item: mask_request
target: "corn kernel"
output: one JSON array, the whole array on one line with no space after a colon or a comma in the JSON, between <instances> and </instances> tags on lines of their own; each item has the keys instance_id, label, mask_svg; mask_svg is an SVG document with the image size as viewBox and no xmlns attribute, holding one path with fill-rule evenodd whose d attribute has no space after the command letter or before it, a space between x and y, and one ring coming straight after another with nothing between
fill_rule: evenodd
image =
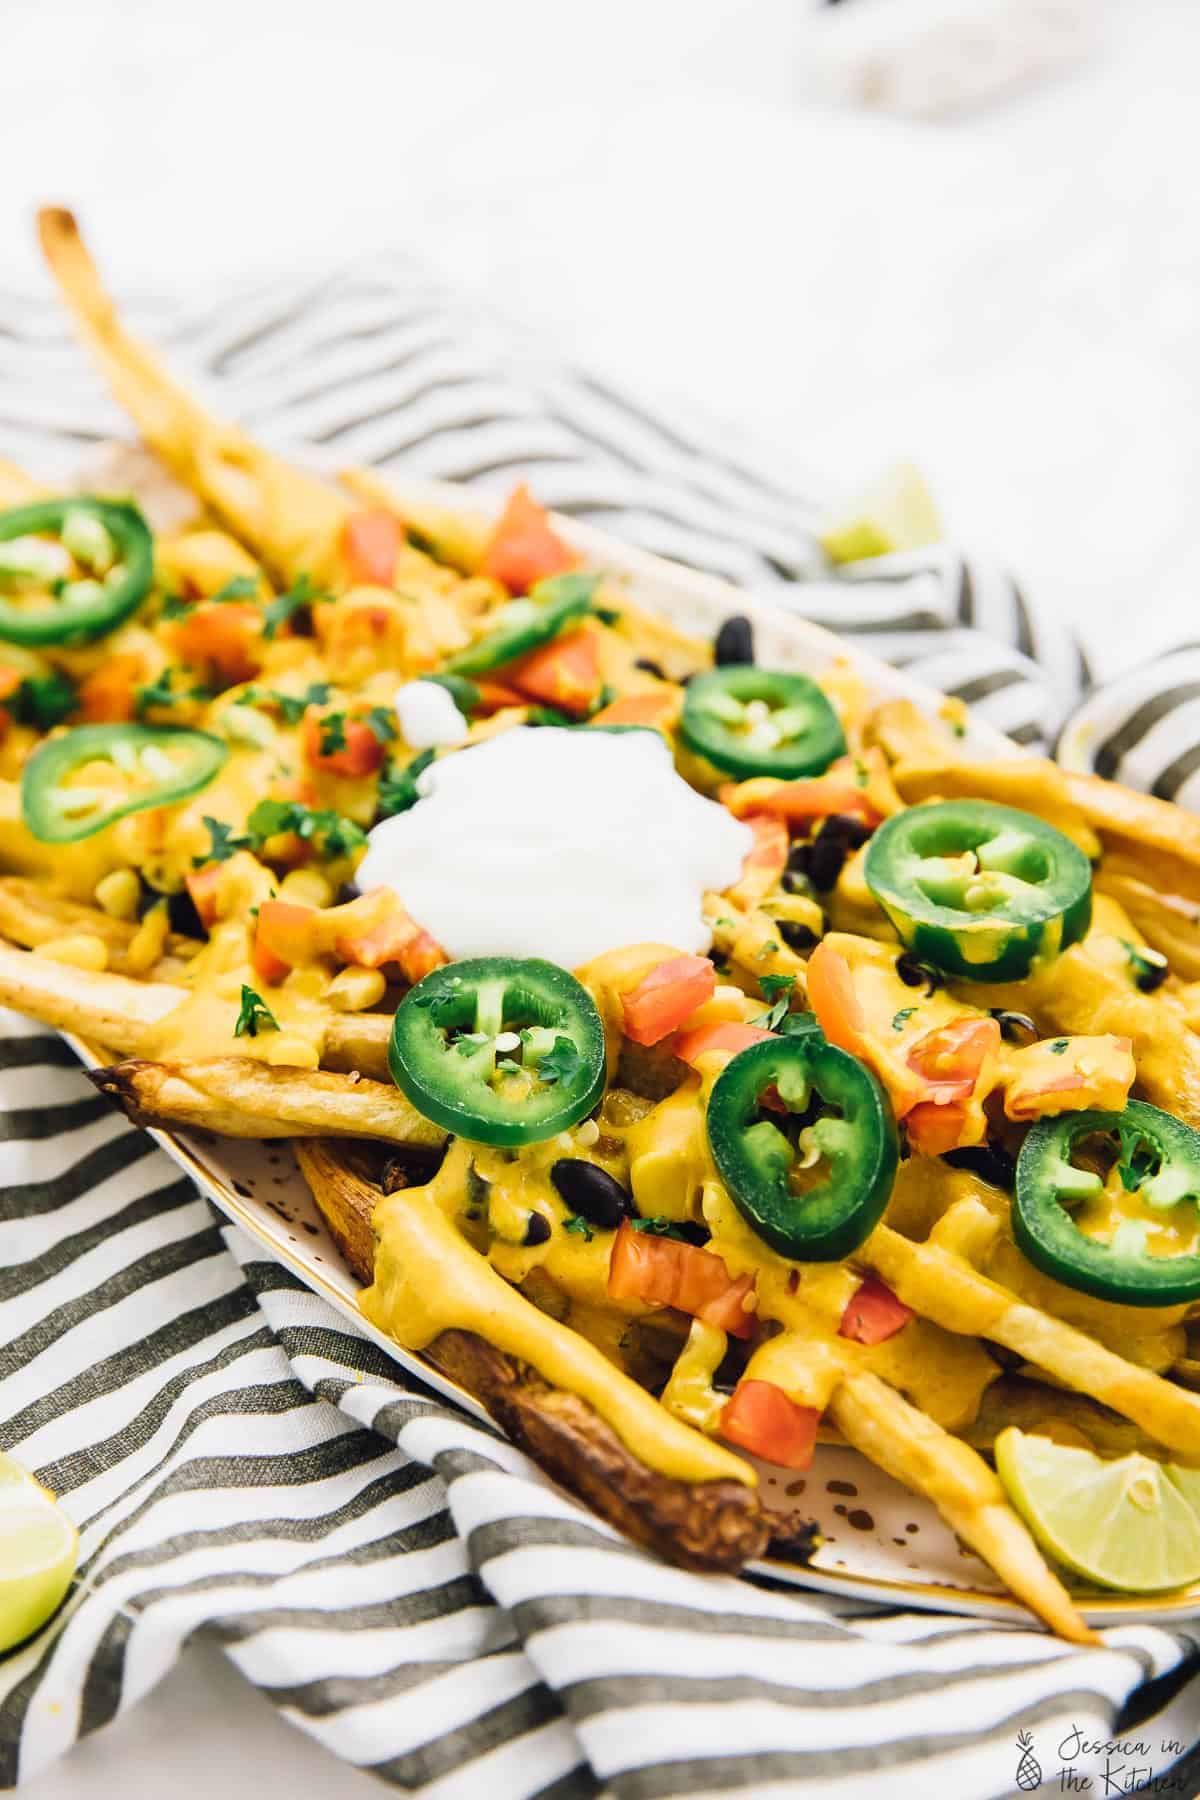
<instances>
[{"instance_id":1,"label":"corn kernel","mask_svg":"<svg viewBox=\"0 0 1200 1800\"><path fill-rule=\"evenodd\" d=\"M66 934L49 940L34 947L33 954L62 964L96 972L106 970L108 962L108 948L103 939L91 933Z\"/></svg>"},{"instance_id":2,"label":"corn kernel","mask_svg":"<svg viewBox=\"0 0 1200 1800\"><path fill-rule=\"evenodd\" d=\"M273 1066L285 1066L306 1069L317 1069L320 1061L319 1051L313 1043L299 1034L280 1031L271 1034L265 1053L266 1061Z\"/></svg>"},{"instance_id":3,"label":"corn kernel","mask_svg":"<svg viewBox=\"0 0 1200 1800\"><path fill-rule=\"evenodd\" d=\"M386 982L381 970L351 964L340 971L325 986L322 996L333 1009L343 1012L360 1012L378 1003L386 991Z\"/></svg>"},{"instance_id":4,"label":"corn kernel","mask_svg":"<svg viewBox=\"0 0 1200 1800\"><path fill-rule=\"evenodd\" d=\"M136 915L140 894L140 880L132 869L118 869L105 876L94 888L94 897L98 905L108 916L123 920L132 920Z\"/></svg>"},{"instance_id":5,"label":"corn kernel","mask_svg":"<svg viewBox=\"0 0 1200 1800\"><path fill-rule=\"evenodd\" d=\"M145 975L163 955L169 930L169 919L166 901L161 899L149 909L128 947L126 960L129 973L135 976Z\"/></svg>"},{"instance_id":6,"label":"corn kernel","mask_svg":"<svg viewBox=\"0 0 1200 1800\"><path fill-rule=\"evenodd\" d=\"M334 898L331 884L318 870L299 868L288 872L279 883L279 893L290 902L322 908L329 906Z\"/></svg>"}]
</instances>

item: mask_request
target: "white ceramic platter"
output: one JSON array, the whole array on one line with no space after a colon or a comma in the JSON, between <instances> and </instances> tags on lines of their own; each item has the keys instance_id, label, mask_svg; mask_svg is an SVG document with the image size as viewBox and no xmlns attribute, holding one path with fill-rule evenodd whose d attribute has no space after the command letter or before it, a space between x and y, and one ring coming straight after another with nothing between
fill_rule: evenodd
<instances>
[{"instance_id":1,"label":"white ceramic platter","mask_svg":"<svg viewBox=\"0 0 1200 1800\"><path fill-rule=\"evenodd\" d=\"M806 1477L761 1467L766 1494L777 1495L781 1509L800 1509L817 1522L825 1541L807 1566L773 1559L757 1566L774 1579L886 1604L1018 1619L1029 1617L982 1561L958 1542L929 1503L912 1495L853 1450L821 1445ZM420 1356L403 1349L368 1324L357 1307L358 1286L330 1237L285 1142L267 1144L157 1131L151 1134L224 1213L422 1381L482 1418L478 1402ZM632 600L701 638L710 638L725 617L742 612L753 622L757 659L765 665L819 675L838 659L854 668L874 698L909 698L931 713L943 703L939 694L800 618L758 602L732 585L623 545L601 532L561 517L556 528L592 563L626 586ZM1081 1610L1091 1624L1192 1617L1200 1613L1200 1586L1156 1600L1081 1595ZM471 510L475 504L451 487L394 482L397 500ZM989 725L970 722L965 747L984 757L1026 754ZM95 1061L80 1042L71 1040L84 1061Z\"/></svg>"}]
</instances>

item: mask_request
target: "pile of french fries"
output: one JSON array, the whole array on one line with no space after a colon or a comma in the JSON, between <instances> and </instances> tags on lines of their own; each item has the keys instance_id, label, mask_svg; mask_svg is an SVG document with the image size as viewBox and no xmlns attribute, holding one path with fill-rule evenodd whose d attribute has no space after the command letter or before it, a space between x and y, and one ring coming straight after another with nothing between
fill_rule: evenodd
<instances>
[{"instance_id":1,"label":"pile of french fries","mask_svg":"<svg viewBox=\"0 0 1200 1800\"><path fill-rule=\"evenodd\" d=\"M1200 1396L1185 1384L1200 1368L1183 1315L1134 1322L1125 1308L1071 1310L1073 1299L1016 1271L1001 1194L960 1170L926 1209L901 1197L855 1256L923 1320L954 1337L982 1341L1004 1364L981 1415L956 1432L933 1420L872 1367L848 1367L833 1393L826 1419L839 1437L936 1506L946 1521L1052 1629L1081 1644L1091 1638L1064 1586L1043 1560L982 1452L1005 1423L1035 1424L1070 1441L1143 1449L1200 1464ZM0 1003L82 1039L106 1060L95 1079L136 1121L252 1139L298 1139L307 1176L364 1280L371 1276L370 1212L380 1193L324 1140L352 1139L436 1149L446 1134L418 1114L387 1076L390 1011L324 1007L319 1067L272 1065L242 1043L220 1057L162 1056L160 1025L187 996L186 974L200 940L164 929L148 944L143 926L62 891L47 869L28 871L19 864L0 884ZM1174 974L1162 992L1144 995L1118 979L1088 938L996 1003L1026 1006L1053 1030L1115 1032L1132 1039L1141 1093L1194 1125L1200 1120L1200 821L1111 785L1067 774L1040 760L972 761L911 705L861 703L861 743L902 803L962 794L1001 801L1049 819L1097 859L1096 888L1123 909L1138 935L1167 954ZM337 485L286 464L203 410L121 326L69 215L55 209L41 215L42 246L76 324L148 449L173 480L280 585L316 570L355 503L395 504L377 477L351 472ZM803 990L805 959L781 942L753 893L712 898L716 949L749 975L790 974ZM487 532L486 520L405 504L404 514L468 588ZM876 935L888 929L856 885L852 866L830 901L834 929ZM654 1098L671 1087L659 1062L638 1070L630 1058L618 1078ZM571 1481L571 1462L529 1429L550 1468ZM537 1314L537 1331L571 1331L513 1291L509 1303ZM103 946L88 968L61 949L82 937ZM510 1369L484 1395L492 1404L507 1381L511 1419L520 1377ZM9 503L35 489L12 470L3 483ZM481 1253L464 1237L458 1254L477 1280ZM655 650L667 658L682 641L665 626ZM612 1479L636 1480L610 1443ZM469 626L478 597L466 591L456 621ZM629 1506L615 1500L606 1510L632 1530ZM596 1505L605 1506L598 1482L576 1479ZM648 1491L639 1503L650 1513L660 1502ZM665 1526L651 1540L670 1553Z\"/></svg>"}]
</instances>

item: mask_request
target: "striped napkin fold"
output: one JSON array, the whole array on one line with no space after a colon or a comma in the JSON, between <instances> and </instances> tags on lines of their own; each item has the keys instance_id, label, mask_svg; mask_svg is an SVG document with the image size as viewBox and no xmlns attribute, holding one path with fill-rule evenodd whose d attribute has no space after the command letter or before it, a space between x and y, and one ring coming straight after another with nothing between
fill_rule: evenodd
<instances>
[{"instance_id":1,"label":"striped napkin fold","mask_svg":"<svg viewBox=\"0 0 1200 1800\"><path fill-rule=\"evenodd\" d=\"M704 1578L657 1563L563 1495L499 1435L422 1386L215 1212L168 1158L93 1092L60 1039L0 1013L0 1441L56 1491L82 1531L79 1576L58 1616L33 1640L0 1660L0 1785L27 1780L149 1690L195 1632L217 1637L244 1675L331 1752L429 1800L816 1794L995 1797L1039 1771L1051 1791L1065 1760L1101 1792L1106 1744L1117 1733L1155 1744L1153 1775L1187 1794L1200 1785L1200 1625L1112 1627L1099 1650L1081 1651L1030 1627L894 1609L799 1592L762 1578ZM815 618L964 699L1026 744L1050 739L1087 680L1068 636L1030 606L1009 576L943 549L828 574L812 538L820 497L793 494L729 453L729 436L676 412L660 418L392 258L308 287L280 282L236 299L130 311L223 406L266 437L499 492L521 474L548 503ZM122 425L39 300L0 305L0 417L15 459L65 474Z\"/></svg>"}]
</instances>

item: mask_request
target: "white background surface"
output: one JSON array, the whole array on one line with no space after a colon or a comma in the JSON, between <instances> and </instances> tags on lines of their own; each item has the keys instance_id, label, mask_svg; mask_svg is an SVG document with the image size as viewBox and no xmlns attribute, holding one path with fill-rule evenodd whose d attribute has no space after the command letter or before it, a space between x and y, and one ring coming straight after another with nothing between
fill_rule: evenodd
<instances>
[{"instance_id":1,"label":"white background surface","mask_svg":"<svg viewBox=\"0 0 1200 1800\"><path fill-rule=\"evenodd\" d=\"M1190 0L1093 0L1106 25L1102 54L1073 75L951 124L917 124L822 108L802 97L807 46L825 22L800 0L427 0L426 4L260 0L10 0L4 11L0 280L27 288L38 279L29 216L39 199L76 206L116 286L168 290L195 279L314 265L401 241L646 391L680 392L771 446L776 462L854 483L900 453L926 469L956 536L1011 559L1040 597L1078 622L1101 669L1114 671L1163 644L1192 635L1200 577L1200 222L1194 194L1200 124L1195 98L1200 11ZM208 1648L193 1650L148 1702L29 1788L33 1800L160 1800L163 1794L265 1800L317 1790L334 1800L380 1791L306 1742Z\"/></svg>"}]
</instances>

